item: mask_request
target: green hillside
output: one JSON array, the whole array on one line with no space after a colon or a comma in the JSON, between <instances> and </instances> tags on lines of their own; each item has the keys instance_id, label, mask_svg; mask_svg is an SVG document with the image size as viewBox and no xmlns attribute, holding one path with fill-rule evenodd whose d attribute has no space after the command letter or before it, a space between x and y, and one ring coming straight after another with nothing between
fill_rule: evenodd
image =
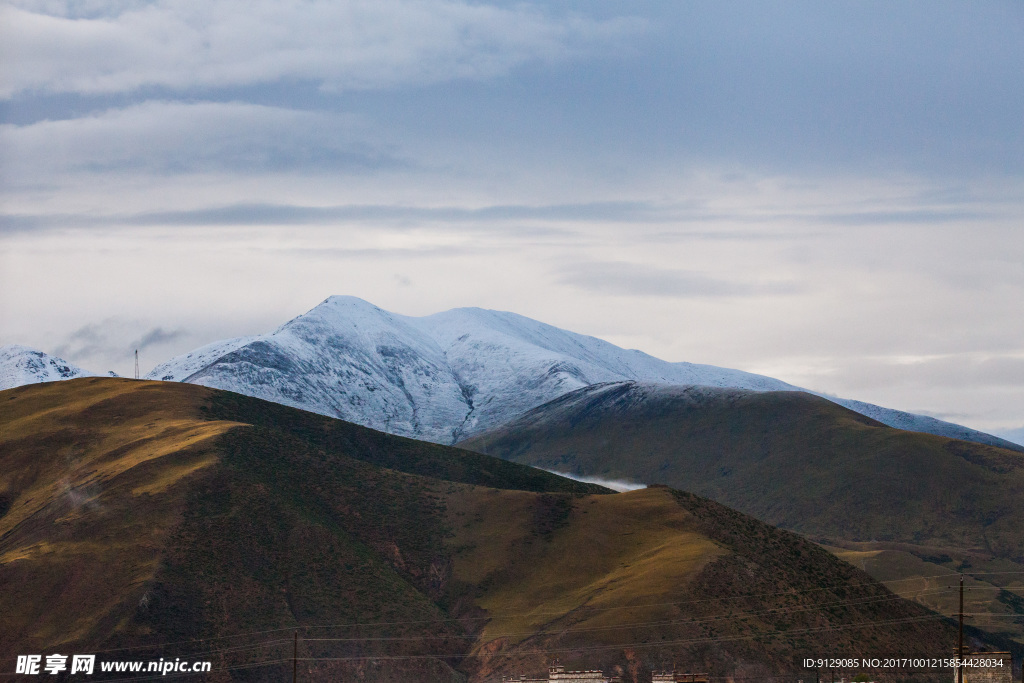
<instances>
[{"instance_id":1,"label":"green hillside","mask_svg":"<svg viewBox=\"0 0 1024 683\"><path fill-rule=\"evenodd\" d=\"M254 399L192 385L95 378L23 387L0 393L0 662L3 671L13 671L14 654L98 653L100 660L183 658L213 661L210 681L281 681L291 674L293 638L298 633L300 681L483 681L504 673L538 673L556 656L568 665L618 671L631 683L670 663L723 674L794 671L799 657L874 647L889 654L948 652L955 636L950 622L901 598L816 545L703 499L661 487L619 494L469 451L411 441Z\"/></svg>"},{"instance_id":2,"label":"green hillside","mask_svg":"<svg viewBox=\"0 0 1024 683\"><path fill-rule=\"evenodd\" d=\"M1019 495L1024 489L1024 454L974 443L889 428L819 397L799 392L749 392L701 387L683 389L622 383L580 390L541 407L496 430L464 442L461 446L521 463L579 475L662 483L706 496L768 522L850 551L887 553L885 560L861 558L867 571L886 563L875 575L889 579L916 577L929 573L974 572L987 587L991 610L1024 616L1018 597L1024 596L1024 511ZM1020 636L1024 620L1002 619L985 625ZM910 555L905 561L895 562L896 552Z\"/></svg>"}]
</instances>

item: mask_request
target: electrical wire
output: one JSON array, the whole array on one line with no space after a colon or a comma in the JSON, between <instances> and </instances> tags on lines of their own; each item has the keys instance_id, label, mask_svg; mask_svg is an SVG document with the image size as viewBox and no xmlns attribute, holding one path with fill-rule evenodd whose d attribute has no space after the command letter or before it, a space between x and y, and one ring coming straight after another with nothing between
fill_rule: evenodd
<instances>
[{"instance_id":1,"label":"electrical wire","mask_svg":"<svg viewBox=\"0 0 1024 683\"><path fill-rule=\"evenodd\" d=\"M292 632L297 630L308 631L314 629L355 628L425 624L462 623L469 621L486 621L498 618L504 619L545 614L559 615L565 612L553 611L535 611L529 612L473 617L371 622L352 622L317 625L300 625L226 635L167 642L149 645L128 646L94 651L98 654L144 649L153 649L200 642L205 642L277 633ZM872 588L880 584L885 585L932 578L948 578L953 575L943 574L923 577L843 584L799 590L787 590L746 594L682 601L677 601L624 606L596 607L588 608L592 611L606 611L647 607L670 606L678 606L786 595L803 595L818 592L847 589ZM1002 574L1024 574L1024 572L998 572ZM643 595L664 595L664 593L652 593Z\"/></svg>"},{"instance_id":2,"label":"electrical wire","mask_svg":"<svg viewBox=\"0 0 1024 683\"><path fill-rule=\"evenodd\" d=\"M621 622L615 625L575 628L571 627L553 632L543 631L489 633L488 637L492 639L508 637L547 635L657 626L702 624L718 621L732 621L766 615L784 615L817 610L825 608L872 604L906 600L897 595L796 607L781 607L751 612L742 612L716 615L695 619L683 619L631 622ZM429 640L441 637L436 635L430 636L413 636L342 638L303 638L302 642L375 642ZM462 635L444 636L450 638L478 639L479 635ZM955 589L930 591L926 594L947 593ZM566 612L563 616L569 616L572 612Z\"/></svg>"},{"instance_id":3,"label":"electrical wire","mask_svg":"<svg viewBox=\"0 0 1024 683\"><path fill-rule=\"evenodd\" d=\"M944 616L935 614L924 616L891 620L860 622L846 625L799 629L761 631L757 633L743 636L711 637L651 642L635 642L610 645L567 647L526 650L517 650L508 654L514 656L571 652L586 652L632 648L644 648L712 643L720 643L755 639L778 635L790 635L847 630L873 626L880 626L948 619ZM300 657L298 661L342 661L422 659L442 657L465 658L475 656L474 651L464 653L442 653L411 655L358 655L342 657ZM501 656L500 652L491 656Z\"/></svg>"}]
</instances>

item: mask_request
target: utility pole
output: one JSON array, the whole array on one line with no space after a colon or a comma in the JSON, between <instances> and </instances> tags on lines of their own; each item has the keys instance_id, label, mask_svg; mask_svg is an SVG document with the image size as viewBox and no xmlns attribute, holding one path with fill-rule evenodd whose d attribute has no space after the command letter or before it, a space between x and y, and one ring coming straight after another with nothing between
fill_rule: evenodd
<instances>
[{"instance_id":1,"label":"utility pole","mask_svg":"<svg viewBox=\"0 0 1024 683\"><path fill-rule=\"evenodd\" d=\"M297 629L294 634L293 653L293 683L297 683L297 648L298 634Z\"/></svg>"},{"instance_id":2,"label":"utility pole","mask_svg":"<svg viewBox=\"0 0 1024 683\"><path fill-rule=\"evenodd\" d=\"M140 379L138 348L135 351L135 378L136 380Z\"/></svg>"},{"instance_id":3,"label":"utility pole","mask_svg":"<svg viewBox=\"0 0 1024 683\"><path fill-rule=\"evenodd\" d=\"M959 587L959 632L957 658L958 658L957 667L957 683L963 683L963 664L962 660L964 656L963 639L964 600L964 577L961 573Z\"/></svg>"}]
</instances>

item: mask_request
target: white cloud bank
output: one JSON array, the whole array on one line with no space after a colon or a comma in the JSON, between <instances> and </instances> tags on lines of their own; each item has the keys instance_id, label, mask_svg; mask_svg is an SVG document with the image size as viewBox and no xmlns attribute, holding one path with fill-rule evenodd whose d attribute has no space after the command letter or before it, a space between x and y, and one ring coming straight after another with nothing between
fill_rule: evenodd
<instances>
[{"instance_id":1,"label":"white cloud bank","mask_svg":"<svg viewBox=\"0 0 1024 683\"><path fill-rule=\"evenodd\" d=\"M22 92L123 93L150 86L174 89L241 86L287 79L312 81L327 89L366 89L410 83L420 85L453 79L493 77L532 60L560 60L591 49L619 36L635 34L643 25L635 19L596 20L575 15L556 17L525 5L503 8L449 0L158 0L154 2L90 2L22 0L0 9L0 62L18 67L0 70L0 96L9 97Z\"/></svg>"}]
</instances>

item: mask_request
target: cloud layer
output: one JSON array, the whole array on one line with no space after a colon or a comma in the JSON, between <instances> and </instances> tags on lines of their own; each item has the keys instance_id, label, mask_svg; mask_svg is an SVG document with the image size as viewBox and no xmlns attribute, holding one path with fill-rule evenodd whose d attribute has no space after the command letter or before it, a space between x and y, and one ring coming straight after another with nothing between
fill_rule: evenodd
<instances>
[{"instance_id":1,"label":"cloud layer","mask_svg":"<svg viewBox=\"0 0 1024 683\"><path fill-rule=\"evenodd\" d=\"M449 0L165 0L130 2L87 3L25 0L0 8L2 59L19 66L0 72L0 97L25 92L122 93L150 87L180 90L229 87L289 79L312 81L329 90L377 88L409 83L424 85L457 78L493 78L523 63L562 59L638 29L641 23L627 20L598 21L579 16L557 18L524 5L506 8Z\"/></svg>"},{"instance_id":2,"label":"cloud layer","mask_svg":"<svg viewBox=\"0 0 1024 683\"><path fill-rule=\"evenodd\" d=\"M151 101L67 120L46 120L22 126L0 125L0 146L10 155L3 165L9 192L10 186L58 181L72 175L93 177L127 172L158 176L216 172L247 174L301 170L306 173L364 171L400 166L404 163L368 141L367 130L353 117L239 102L203 102Z\"/></svg>"}]
</instances>

